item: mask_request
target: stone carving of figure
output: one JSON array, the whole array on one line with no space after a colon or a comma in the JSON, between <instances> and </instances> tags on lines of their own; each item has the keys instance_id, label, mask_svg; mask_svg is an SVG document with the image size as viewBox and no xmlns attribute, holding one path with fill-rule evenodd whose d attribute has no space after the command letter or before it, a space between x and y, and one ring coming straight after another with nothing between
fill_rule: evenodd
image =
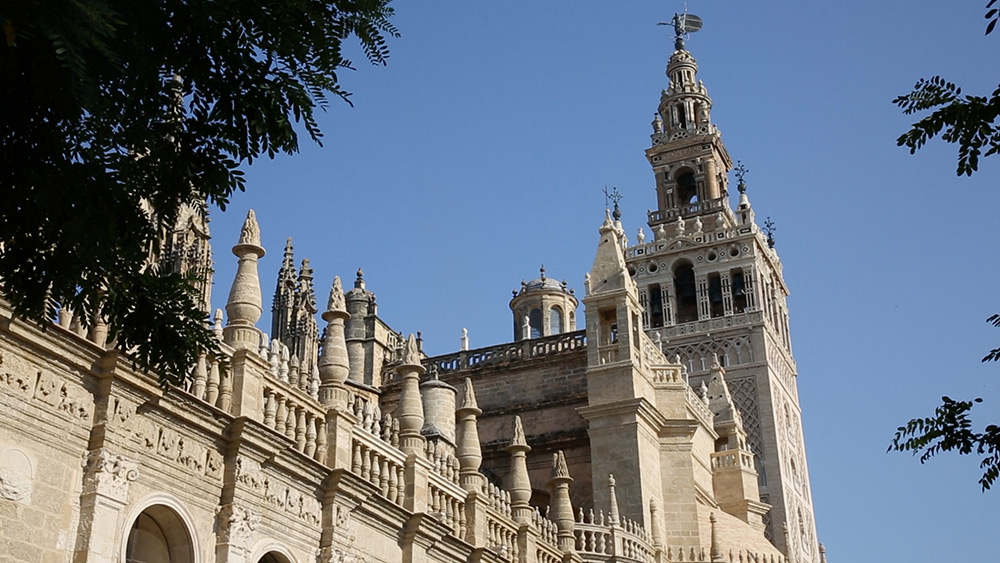
<instances>
[{"instance_id":1,"label":"stone carving of figure","mask_svg":"<svg viewBox=\"0 0 1000 563\"><path fill-rule=\"evenodd\" d=\"M685 230L685 223L684 219L679 215L675 224L675 231L678 236L683 235Z\"/></svg>"},{"instance_id":2,"label":"stone carving of figure","mask_svg":"<svg viewBox=\"0 0 1000 563\"><path fill-rule=\"evenodd\" d=\"M693 232L697 233L702 231L702 223L700 217L696 217L694 221L693 230Z\"/></svg>"}]
</instances>

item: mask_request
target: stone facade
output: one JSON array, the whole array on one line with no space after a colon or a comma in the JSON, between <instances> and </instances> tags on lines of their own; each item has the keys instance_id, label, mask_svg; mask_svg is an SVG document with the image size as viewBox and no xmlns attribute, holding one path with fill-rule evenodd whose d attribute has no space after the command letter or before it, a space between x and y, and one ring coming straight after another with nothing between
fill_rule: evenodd
<instances>
[{"instance_id":1,"label":"stone facade","mask_svg":"<svg viewBox=\"0 0 1000 563\"><path fill-rule=\"evenodd\" d=\"M568 285L545 277L524 283L511 302L515 330L513 343L426 358L418 336L403 337L382 320L361 272L347 293L336 278L322 312L317 305L308 260L296 269L290 241L277 280L270 337L256 327L264 307L256 261L265 254L255 214L251 211L232 251L240 262L226 306L227 323L217 310L214 323L224 357L200 357L183 388L161 389L152 375L136 371L126 355L66 309L46 331L19 321L0 302L0 409L7 424L0 426L0 561L300 563L317 562L751 562L823 561L813 522L780 265L744 194L735 212L728 205L725 174L732 166L710 117L705 87L694 83L695 61L681 45L673 56L649 155L657 176L659 208L650 214L651 241L629 246L620 220L609 212L599 228L595 260L583 283L584 330L576 330L578 299ZM171 235L170 268L204 268L210 255L205 224L190 221Z\"/></svg>"}]
</instances>

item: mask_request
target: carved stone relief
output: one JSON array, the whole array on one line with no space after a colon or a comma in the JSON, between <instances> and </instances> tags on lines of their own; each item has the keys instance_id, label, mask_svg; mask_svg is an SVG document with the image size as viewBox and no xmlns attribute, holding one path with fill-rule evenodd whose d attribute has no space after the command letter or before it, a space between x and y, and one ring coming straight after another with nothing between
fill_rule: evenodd
<instances>
[{"instance_id":1,"label":"carved stone relief","mask_svg":"<svg viewBox=\"0 0 1000 563\"><path fill-rule=\"evenodd\" d=\"M38 370L32 365L13 357L2 356L0 360L0 391L26 401L34 400L51 409L61 416L72 419L88 420L93 409L93 398L89 392L77 385L64 381L57 375L48 371Z\"/></svg>"},{"instance_id":2,"label":"carved stone relief","mask_svg":"<svg viewBox=\"0 0 1000 563\"><path fill-rule=\"evenodd\" d=\"M95 493L124 503L127 498L129 484L137 479L139 474L138 470L139 462L109 451L104 448L99 448L86 454L84 460L85 475L84 482L84 493Z\"/></svg>"},{"instance_id":3,"label":"carved stone relief","mask_svg":"<svg viewBox=\"0 0 1000 563\"><path fill-rule=\"evenodd\" d=\"M213 448L203 446L195 440L184 436L175 431L160 426L145 416L135 416L135 406L123 400L115 399L110 420L114 423L121 425L140 450L157 455L178 465L195 475L204 475L212 479L221 479L224 465L222 456Z\"/></svg>"},{"instance_id":4,"label":"carved stone relief","mask_svg":"<svg viewBox=\"0 0 1000 563\"><path fill-rule=\"evenodd\" d=\"M30 461L24 452L14 447L0 453L0 498L26 504L30 502L31 493L33 488L33 473Z\"/></svg>"},{"instance_id":5,"label":"carved stone relief","mask_svg":"<svg viewBox=\"0 0 1000 563\"><path fill-rule=\"evenodd\" d=\"M258 462L246 457L239 457L236 461L236 481L244 485L259 495L266 503L293 515L312 525L319 525L321 518L321 503L312 495L301 492L265 473Z\"/></svg>"},{"instance_id":6,"label":"carved stone relief","mask_svg":"<svg viewBox=\"0 0 1000 563\"><path fill-rule=\"evenodd\" d=\"M249 508L236 503L231 503L219 508L217 518L217 529L222 542L236 545L247 549L256 542L261 516Z\"/></svg>"}]
</instances>

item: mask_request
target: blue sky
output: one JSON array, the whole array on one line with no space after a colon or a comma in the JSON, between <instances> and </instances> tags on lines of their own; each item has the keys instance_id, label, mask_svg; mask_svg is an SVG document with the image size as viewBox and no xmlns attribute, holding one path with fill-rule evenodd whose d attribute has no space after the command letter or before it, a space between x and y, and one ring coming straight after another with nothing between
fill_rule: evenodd
<instances>
[{"instance_id":1,"label":"blue sky","mask_svg":"<svg viewBox=\"0 0 1000 563\"><path fill-rule=\"evenodd\" d=\"M985 160L973 178L955 177L955 148L935 141L913 156L894 142L913 120L889 103L921 77L942 74L971 93L987 94L996 88L1000 35L983 37L985 1L891 2L688 2L706 25L687 42L714 103L712 115L732 157L746 163L750 198L760 221L770 215L777 227L777 247L784 263L818 530L831 562L996 560L1000 492L979 493L977 460L944 455L922 466L908 455L884 453L896 425L931 412L942 396L987 399L975 409L980 423L1000 421L1000 365L981 365L978 359L1000 342L1000 332L984 322L1000 309L997 297L996 213L1000 203L1000 158ZM468 327L473 348L511 341L510 291L537 274L540 265L579 291L593 258L604 208L603 186L620 188L626 229L631 238L655 203L653 177L644 155L672 43L664 22L684 6L658 2L397 2L395 22L401 31L386 68L363 64L339 77L356 105L333 102L322 117L324 148L304 142L301 155L257 162L247 170L248 188L225 213L214 212L212 226L217 264L214 306L223 307L236 265L230 252L248 207L256 209L267 254L260 267L267 310L286 237L293 237L297 259L310 257L321 296L337 274L349 285L360 266L378 299L380 315L397 330L423 333L426 352L437 355L458 349L461 328Z\"/></svg>"}]
</instances>

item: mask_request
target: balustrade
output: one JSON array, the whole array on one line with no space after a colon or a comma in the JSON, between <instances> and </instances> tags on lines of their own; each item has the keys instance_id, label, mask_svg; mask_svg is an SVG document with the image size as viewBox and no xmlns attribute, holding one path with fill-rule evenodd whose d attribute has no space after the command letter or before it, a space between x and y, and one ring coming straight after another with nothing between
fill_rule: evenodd
<instances>
[{"instance_id":1,"label":"balustrade","mask_svg":"<svg viewBox=\"0 0 1000 563\"><path fill-rule=\"evenodd\" d=\"M438 473L431 473L429 477L428 496L428 506L431 513L452 530L453 535L461 539L465 539L466 529L466 523L465 500L467 492L455 483Z\"/></svg>"},{"instance_id":2,"label":"balustrade","mask_svg":"<svg viewBox=\"0 0 1000 563\"><path fill-rule=\"evenodd\" d=\"M754 470L753 454L745 450L726 450L711 454L711 465L713 470L723 468L737 467Z\"/></svg>"},{"instance_id":3,"label":"balustrade","mask_svg":"<svg viewBox=\"0 0 1000 563\"><path fill-rule=\"evenodd\" d=\"M563 353L586 348L585 329L546 337L505 344L429 358L423 362L429 371L435 370L441 374L482 366L499 364L511 361Z\"/></svg>"},{"instance_id":4,"label":"balustrade","mask_svg":"<svg viewBox=\"0 0 1000 563\"><path fill-rule=\"evenodd\" d=\"M520 561L518 546L517 526L509 517L493 510L487 510L487 547L497 553L501 558L511 561Z\"/></svg>"}]
</instances>

